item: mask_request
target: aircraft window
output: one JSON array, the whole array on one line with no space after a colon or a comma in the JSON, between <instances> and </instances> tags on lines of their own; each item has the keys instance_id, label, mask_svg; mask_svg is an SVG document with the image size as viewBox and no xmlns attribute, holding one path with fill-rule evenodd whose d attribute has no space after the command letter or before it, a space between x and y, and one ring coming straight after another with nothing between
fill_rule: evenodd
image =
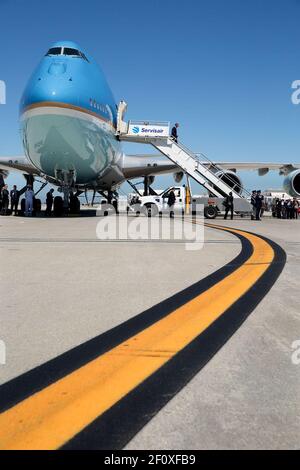
<instances>
[{"instance_id":1,"label":"aircraft window","mask_svg":"<svg viewBox=\"0 0 300 470\"><path fill-rule=\"evenodd\" d=\"M71 48L64 48L64 50L63 54L66 55L76 56L81 57L80 52L78 50Z\"/></svg>"},{"instance_id":2,"label":"aircraft window","mask_svg":"<svg viewBox=\"0 0 300 470\"><path fill-rule=\"evenodd\" d=\"M62 48L58 47L54 47L56 48L51 48L47 53L46 55L48 56L49 55L61 55Z\"/></svg>"},{"instance_id":3,"label":"aircraft window","mask_svg":"<svg viewBox=\"0 0 300 470\"><path fill-rule=\"evenodd\" d=\"M78 50L77 50L73 48L64 48L64 50L63 54L65 55L79 57L87 61L88 63L88 60L84 54Z\"/></svg>"}]
</instances>

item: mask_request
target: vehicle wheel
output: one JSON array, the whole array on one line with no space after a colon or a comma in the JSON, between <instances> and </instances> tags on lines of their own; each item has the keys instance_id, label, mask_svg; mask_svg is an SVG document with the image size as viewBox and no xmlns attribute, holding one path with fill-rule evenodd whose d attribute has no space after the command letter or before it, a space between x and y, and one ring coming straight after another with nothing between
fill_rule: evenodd
<instances>
[{"instance_id":1,"label":"vehicle wheel","mask_svg":"<svg viewBox=\"0 0 300 470\"><path fill-rule=\"evenodd\" d=\"M206 206L204 210L204 215L206 219L214 219L216 218L218 213L216 207L214 206Z\"/></svg>"},{"instance_id":2,"label":"vehicle wheel","mask_svg":"<svg viewBox=\"0 0 300 470\"><path fill-rule=\"evenodd\" d=\"M148 204L144 206L146 207L145 208L146 214L148 217L153 217L157 216L159 212L157 206L154 204Z\"/></svg>"}]
</instances>

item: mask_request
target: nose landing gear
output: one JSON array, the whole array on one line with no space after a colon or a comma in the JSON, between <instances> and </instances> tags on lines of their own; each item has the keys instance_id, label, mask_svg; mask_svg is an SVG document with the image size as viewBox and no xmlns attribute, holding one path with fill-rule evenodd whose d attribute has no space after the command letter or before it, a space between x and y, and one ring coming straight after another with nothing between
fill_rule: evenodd
<instances>
[{"instance_id":1,"label":"nose landing gear","mask_svg":"<svg viewBox=\"0 0 300 470\"><path fill-rule=\"evenodd\" d=\"M61 170L56 170L56 178L61 184L60 191L63 195L63 197L56 197L56 205L54 200L54 205L56 208L56 212L54 207L54 211L59 215L67 215L69 214L74 215L80 213L80 202L78 196L82 192L77 192L75 187L76 175L74 170L65 171Z\"/></svg>"}]
</instances>

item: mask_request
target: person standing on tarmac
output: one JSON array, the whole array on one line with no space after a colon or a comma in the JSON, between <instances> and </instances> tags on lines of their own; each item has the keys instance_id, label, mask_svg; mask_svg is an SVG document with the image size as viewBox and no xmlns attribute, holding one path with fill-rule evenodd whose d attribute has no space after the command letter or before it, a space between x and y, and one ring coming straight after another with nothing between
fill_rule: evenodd
<instances>
[{"instance_id":1,"label":"person standing on tarmac","mask_svg":"<svg viewBox=\"0 0 300 470\"><path fill-rule=\"evenodd\" d=\"M287 219L292 219L293 217L292 218L293 213L293 209L292 200L290 199L288 199L286 207L287 213Z\"/></svg>"},{"instance_id":2,"label":"person standing on tarmac","mask_svg":"<svg viewBox=\"0 0 300 470\"><path fill-rule=\"evenodd\" d=\"M276 200L275 207L276 217L279 219L283 218L282 217L282 203L280 199L278 197Z\"/></svg>"},{"instance_id":3,"label":"person standing on tarmac","mask_svg":"<svg viewBox=\"0 0 300 470\"><path fill-rule=\"evenodd\" d=\"M231 215L231 220L233 220L234 204L233 194L231 191L228 196L226 198L224 202L225 208L225 213L224 220L227 220L228 214L230 211Z\"/></svg>"},{"instance_id":4,"label":"person standing on tarmac","mask_svg":"<svg viewBox=\"0 0 300 470\"><path fill-rule=\"evenodd\" d=\"M16 217L18 210L19 199L20 197L19 192L16 185L14 185L13 188L10 193L11 203L11 211L13 215L13 212Z\"/></svg>"},{"instance_id":5,"label":"person standing on tarmac","mask_svg":"<svg viewBox=\"0 0 300 470\"><path fill-rule=\"evenodd\" d=\"M170 218L174 218L174 207L176 200L176 198L174 190L172 189L169 194L168 199L168 205L170 213Z\"/></svg>"},{"instance_id":6,"label":"person standing on tarmac","mask_svg":"<svg viewBox=\"0 0 300 470\"><path fill-rule=\"evenodd\" d=\"M32 186L28 186L25 195L25 217L32 216L33 212L34 194L34 190L33 192Z\"/></svg>"},{"instance_id":7,"label":"person standing on tarmac","mask_svg":"<svg viewBox=\"0 0 300 470\"><path fill-rule=\"evenodd\" d=\"M177 143L178 143L178 133L179 123L175 123L174 127L172 129L171 136L172 136L174 141Z\"/></svg>"},{"instance_id":8,"label":"person standing on tarmac","mask_svg":"<svg viewBox=\"0 0 300 470\"><path fill-rule=\"evenodd\" d=\"M256 201L256 220L261 220L262 207L263 207L264 196L262 195L260 189L258 192L257 190Z\"/></svg>"},{"instance_id":9,"label":"person standing on tarmac","mask_svg":"<svg viewBox=\"0 0 300 470\"><path fill-rule=\"evenodd\" d=\"M254 191L252 191L251 199L251 203L253 211L252 210L251 220L255 220L256 216L256 197L257 193L255 189Z\"/></svg>"},{"instance_id":10,"label":"person standing on tarmac","mask_svg":"<svg viewBox=\"0 0 300 470\"><path fill-rule=\"evenodd\" d=\"M296 198L294 198L293 201L293 219L298 219L298 216L299 204Z\"/></svg>"},{"instance_id":11,"label":"person standing on tarmac","mask_svg":"<svg viewBox=\"0 0 300 470\"><path fill-rule=\"evenodd\" d=\"M8 215L9 203L9 194L8 187L6 184L2 189L1 193L2 197L2 214L4 215Z\"/></svg>"},{"instance_id":12,"label":"person standing on tarmac","mask_svg":"<svg viewBox=\"0 0 300 470\"><path fill-rule=\"evenodd\" d=\"M54 199L53 195L54 193L54 189L52 189L47 193L46 198L46 215L50 217L52 213L53 203Z\"/></svg>"}]
</instances>

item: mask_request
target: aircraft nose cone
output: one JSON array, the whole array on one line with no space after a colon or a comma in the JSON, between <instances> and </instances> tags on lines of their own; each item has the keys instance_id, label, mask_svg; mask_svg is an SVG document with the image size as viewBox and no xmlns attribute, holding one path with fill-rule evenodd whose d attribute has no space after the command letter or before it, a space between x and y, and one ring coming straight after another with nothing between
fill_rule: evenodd
<instances>
[{"instance_id":1,"label":"aircraft nose cone","mask_svg":"<svg viewBox=\"0 0 300 470\"><path fill-rule=\"evenodd\" d=\"M48 71L49 74L52 75L56 76L61 75L65 73L67 69L67 67L65 63L60 62L58 63L52 63L49 68Z\"/></svg>"}]
</instances>

